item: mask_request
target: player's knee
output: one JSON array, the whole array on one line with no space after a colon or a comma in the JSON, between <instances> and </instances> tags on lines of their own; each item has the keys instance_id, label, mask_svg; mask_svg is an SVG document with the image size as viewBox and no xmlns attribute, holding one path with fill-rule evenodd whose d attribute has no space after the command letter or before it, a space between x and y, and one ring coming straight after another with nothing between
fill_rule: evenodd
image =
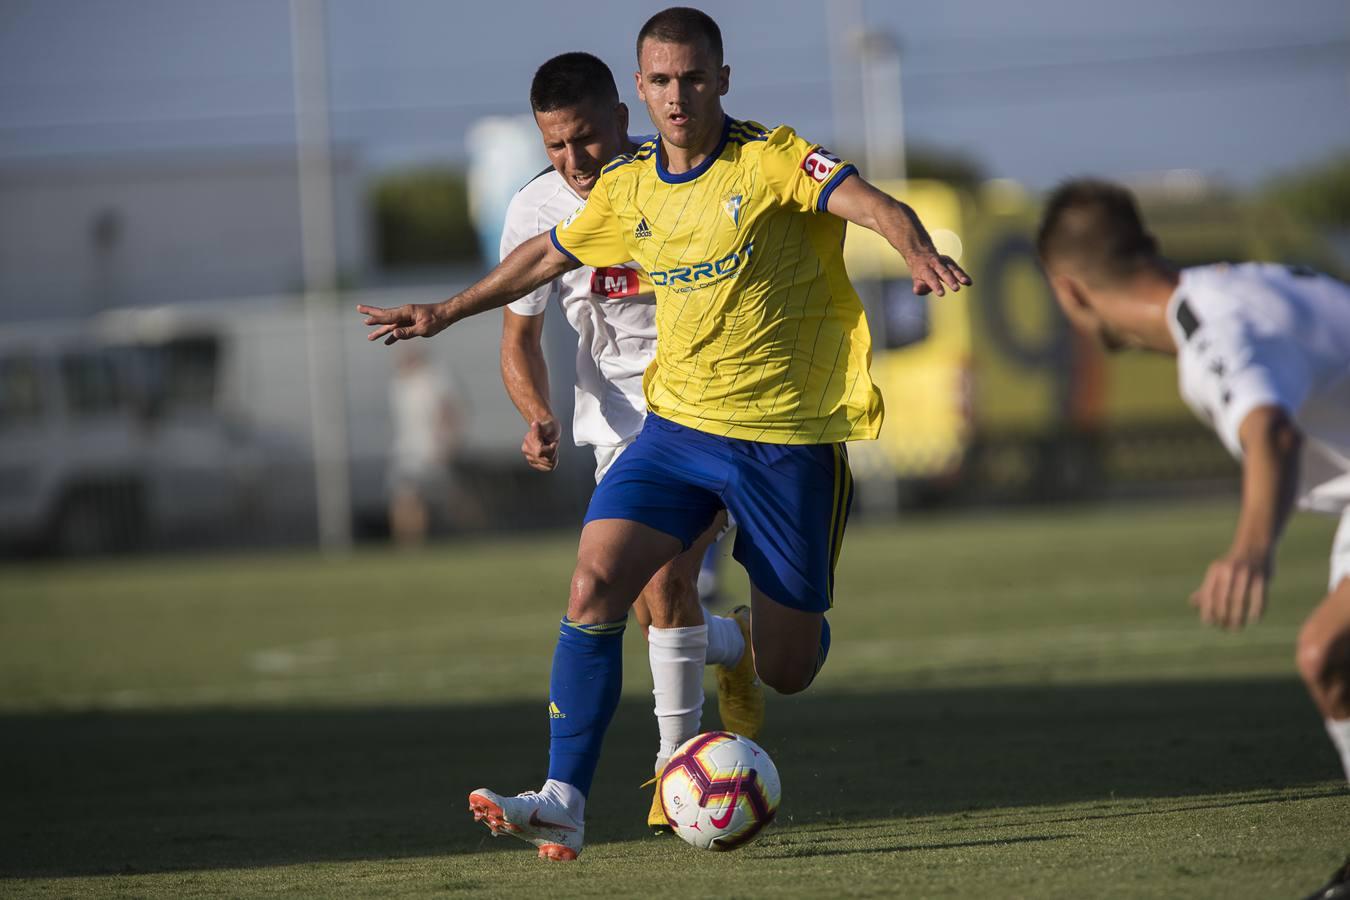
<instances>
[{"instance_id":1,"label":"player's knee","mask_svg":"<svg viewBox=\"0 0 1350 900\"><path fill-rule=\"evenodd\" d=\"M608 621L614 585L613 580L602 568L579 562L572 579L568 607L568 617L574 621Z\"/></svg>"},{"instance_id":2,"label":"player's knee","mask_svg":"<svg viewBox=\"0 0 1350 900\"><path fill-rule=\"evenodd\" d=\"M776 673L769 676L761 676L761 681L776 692L782 695L790 695L805 691L811 684L810 672L790 672Z\"/></svg>"},{"instance_id":3,"label":"player's knee","mask_svg":"<svg viewBox=\"0 0 1350 900\"><path fill-rule=\"evenodd\" d=\"M757 655L756 660L756 672L761 682L780 694L788 695L802 692L811 684L815 671L811 666L797 665L793 661L782 659L764 659Z\"/></svg>"},{"instance_id":4,"label":"player's knee","mask_svg":"<svg viewBox=\"0 0 1350 900\"><path fill-rule=\"evenodd\" d=\"M1343 696L1350 685L1350 629L1332 631L1316 628L1310 623L1304 626L1299 635L1296 654L1297 667L1304 681L1309 687L1322 692L1334 689Z\"/></svg>"}]
</instances>

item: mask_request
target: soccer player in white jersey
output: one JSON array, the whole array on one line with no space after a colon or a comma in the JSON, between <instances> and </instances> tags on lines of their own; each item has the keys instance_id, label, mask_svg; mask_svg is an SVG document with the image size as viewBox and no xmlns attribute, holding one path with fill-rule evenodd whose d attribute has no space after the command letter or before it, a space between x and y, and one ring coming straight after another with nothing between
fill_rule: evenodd
<instances>
[{"instance_id":1,"label":"soccer player in white jersey","mask_svg":"<svg viewBox=\"0 0 1350 900\"><path fill-rule=\"evenodd\" d=\"M1251 263L1178 269L1161 255L1128 190L1112 184L1084 179L1062 185L1049 200L1038 236L1038 250L1055 295L1072 325L1114 349L1143 349L1177 356L1181 396L1242 464L1242 501L1232 545L1210 565L1190 600L1205 623L1236 630L1259 619L1264 611L1277 542L1294 505L1341 517L1331 552L1329 590L1304 623L1297 640L1296 664L1350 780L1350 285L1301 267ZM1350 897L1349 861L1312 897Z\"/></svg>"},{"instance_id":2,"label":"soccer player in white jersey","mask_svg":"<svg viewBox=\"0 0 1350 900\"><path fill-rule=\"evenodd\" d=\"M592 445L596 456L596 483L641 430L647 411L641 380L656 348L655 300L635 265L604 268L578 267L505 307L501 357L505 388L529 427L521 449L529 466L547 472L556 467L561 429L549 404L548 372L541 346L544 312L554 295L579 338L576 362L573 437L578 445ZM722 727L754 739L763 723L764 699L748 650L749 610L743 607L728 618L703 613L695 586L702 557L725 520L723 515L690 549L655 573L633 608L647 635L660 740L654 769L658 775L676 748L700 732L704 663L717 666ZM628 115L607 64L590 54L574 52L551 58L534 74L530 103L551 164L517 193L508 208L501 243L501 258L571 214L586 199L606 162L637 147L627 134ZM647 823L655 833L670 830L656 790Z\"/></svg>"}]
</instances>

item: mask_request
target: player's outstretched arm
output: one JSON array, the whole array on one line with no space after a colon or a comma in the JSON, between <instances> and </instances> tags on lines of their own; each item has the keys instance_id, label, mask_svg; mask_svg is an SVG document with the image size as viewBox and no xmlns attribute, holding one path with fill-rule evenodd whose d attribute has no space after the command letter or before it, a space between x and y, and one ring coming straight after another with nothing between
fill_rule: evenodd
<instances>
[{"instance_id":1,"label":"player's outstretched arm","mask_svg":"<svg viewBox=\"0 0 1350 900\"><path fill-rule=\"evenodd\" d=\"M552 471L557 465L561 428L549 404L549 386L547 364L542 348L543 315L520 315L505 309L501 350L501 366L504 385L510 398L529 427L520 448L528 465L539 471Z\"/></svg>"},{"instance_id":2,"label":"player's outstretched arm","mask_svg":"<svg viewBox=\"0 0 1350 900\"><path fill-rule=\"evenodd\" d=\"M456 296L439 303L427 304L407 304L393 309L359 305L356 310L367 317L364 324L375 327L368 335L369 341L383 338L386 345L416 337L432 337L459 320L509 303L581 264L556 250L547 231L521 244L484 278Z\"/></svg>"},{"instance_id":3,"label":"player's outstretched arm","mask_svg":"<svg viewBox=\"0 0 1350 900\"><path fill-rule=\"evenodd\" d=\"M1243 450L1243 476L1241 509L1233 542L1227 553L1209 565L1203 584L1192 594L1191 603L1198 608L1203 622L1234 630L1259 620L1264 611L1276 544L1293 508L1297 491L1301 434L1282 407L1264 405L1247 414L1237 431Z\"/></svg>"},{"instance_id":4,"label":"player's outstretched arm","mask_svg":"<svg viewBox=\"0 0 1350 900\"><path fill-rule=\"evenodd\" d=\"M894 199L858 176L847 177L829 194L826 205L829 212L851 222L879 233L904 257L910 269L915 294L923 295L931 291L942 296L947 288L959 292L961 285L971 285L972 279L953 259L939 254L921 221L909 206Z\"/></svg>"}]
</instances>

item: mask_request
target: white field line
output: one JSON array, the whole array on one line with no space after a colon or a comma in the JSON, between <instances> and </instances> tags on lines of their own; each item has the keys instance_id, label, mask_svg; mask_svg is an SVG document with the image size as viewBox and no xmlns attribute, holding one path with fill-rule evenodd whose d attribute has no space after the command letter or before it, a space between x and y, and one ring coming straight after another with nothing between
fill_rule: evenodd
<instances>
[{"instance_id":1,"label":"white field line","mask_svg":"<svg viewBox=\"0 0 1350 900\"><path fill-rule=\"evenodd\" d=\"M450 625L375 632L341 637L327 637L264 648L247 654L242 666L255 675L234 681L172 687L129 688L62 694L50 699L57 707L131 709L178 706L275 702L304 698L346 699L382 696L408 691L437 694L448 700L472 698L484 676L481 659L473 655L458 656L453 649L463 630ZM922 638L849 639L835 648L847 668L872 668L881 663L900 672L976 666L980 667L1177 657L1190 653L1288 649L1291 660L1297 627L1257 625L1239 637L1219 635L1197 623L1152 623L1132 625L1070 625ZM538 670L539 660L522 656L517 667L506 657L494 677L506 675L505 669ZM407 661L423 658L435 664L399 669L387 668L391 657ZM538 616L521 616L515 627L538 628ZM374 665L370 672L333 671L363 662ZM420 649L444 646L444 652Z\"/></svg>"}]
</instances>

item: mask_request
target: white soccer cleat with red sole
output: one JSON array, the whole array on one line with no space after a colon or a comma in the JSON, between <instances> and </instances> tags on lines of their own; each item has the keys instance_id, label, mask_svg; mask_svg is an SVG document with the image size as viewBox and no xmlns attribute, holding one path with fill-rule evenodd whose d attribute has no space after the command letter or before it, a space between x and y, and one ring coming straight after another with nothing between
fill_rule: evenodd
<instances>
[{"instance_id":1,"label":"white soccer cleat with red sole","mask_svg":"<svg viewBox=\"0 0 1350 900\"><path fill-rule=\"evenodd\" d=\"M574 819L566 806L533 792L527 792L514 796L504 796L487 789L479 789L469 793L469 807L476 821L483 821L494 836L510 835L539 847L539 857L556 861L570 861L576 859L582 848L585 824Z\"/></svg>"}]
</instances>

